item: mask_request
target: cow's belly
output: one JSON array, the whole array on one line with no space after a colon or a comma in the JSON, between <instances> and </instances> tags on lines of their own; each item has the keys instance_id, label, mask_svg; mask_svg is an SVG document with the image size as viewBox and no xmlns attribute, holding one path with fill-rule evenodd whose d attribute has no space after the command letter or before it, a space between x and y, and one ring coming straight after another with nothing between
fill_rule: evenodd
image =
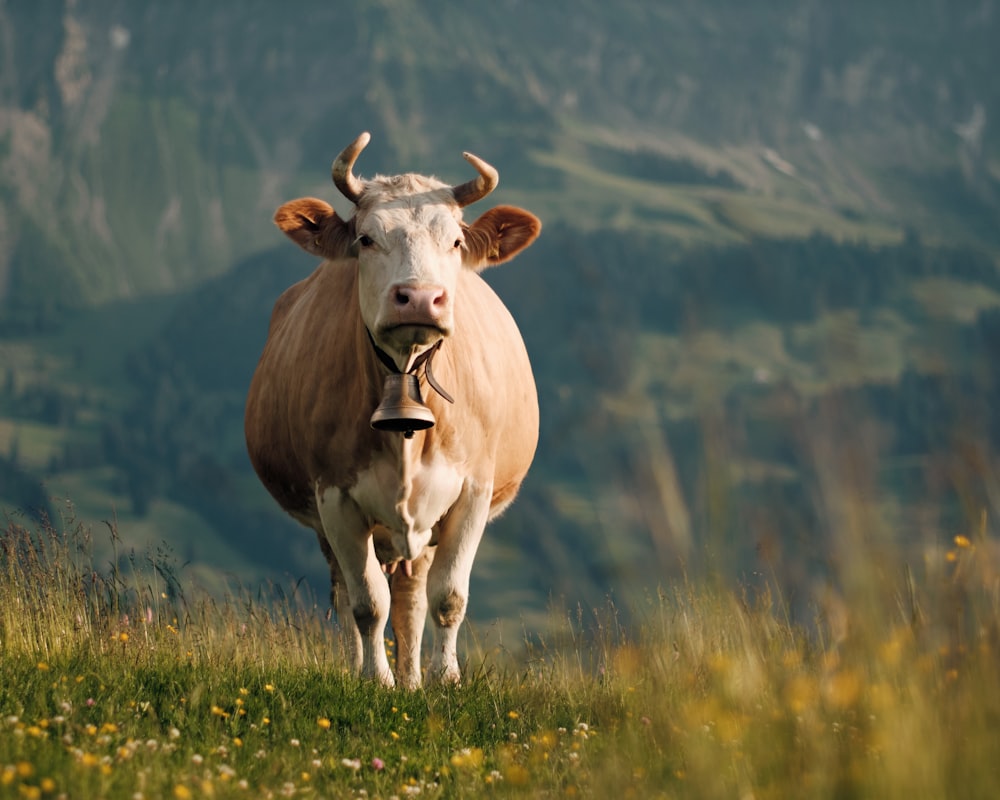
<instances>
[{"instance_id":1,"label":"cow's belly","mask_svg":"<svg viewBox=\"0 0 1000 800\"><path fill-rule=\"evenodd\" d=\"M380 554L391 552L396 557L408 560L416 559L425 546L431 543L434 528L458 500L464 481L458 470L439 455L428 463L410 464L401 469L400 463L378 458L363 472L359 474L356 483L347 493L376 528L375 532L379 542L380 560L392 560Z\"/></svg>"}]
</instances>

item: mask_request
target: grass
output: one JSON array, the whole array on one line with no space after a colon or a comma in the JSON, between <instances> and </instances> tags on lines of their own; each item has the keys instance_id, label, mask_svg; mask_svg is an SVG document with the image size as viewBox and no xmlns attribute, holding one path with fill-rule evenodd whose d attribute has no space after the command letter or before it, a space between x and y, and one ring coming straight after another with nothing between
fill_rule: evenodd
<instances>
[{"instance_id":1,"label":"grass","mask_svg":"<svg viewBox=\"0 0 1000 800\"><path fill-rule=\"evenodd\" d=\"M59 529L9 521L0 541L0 797L563 797L994 797L1000 787L1000 669L1000 567L984 514L979 530L955 537L949 549L912 571L880 552L857 552L809 626L790 624L777 589L732 590L709 580L649 594L627 629L614 608L558 614L544 637L530 636L519 653L496 650L469 658L462 685L409 692L384 690L347 675L339 658L335 630L314 605L289 591L239 592L222 599L190 595L163 554L120 555L103 571L93 564L90 532L71 522Z\"/></svg>"}]
</instances>

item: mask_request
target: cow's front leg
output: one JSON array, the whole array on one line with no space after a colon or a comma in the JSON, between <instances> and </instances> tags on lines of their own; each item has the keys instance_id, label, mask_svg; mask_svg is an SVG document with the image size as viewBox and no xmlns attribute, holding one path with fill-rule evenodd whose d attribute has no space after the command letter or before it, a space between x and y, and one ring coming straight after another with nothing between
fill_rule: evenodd
<instances>
[{"instance_id":1,"label":"cow's front leg","mask_svg":"<svg viewBox=\"0 0 1000 800\"><path fill-rule=\"evenodd\" d=\"M471 569L489 514L492 486L477 486L470 481L465 485L458 501L443 524L436 553L429 572L427 590L431 616L435 626L435 645L429 674L442 681L456 683L460 676L457 654L457 635L467 609Z\"/></svg>"},{"instance_id":2,"label":"cow's front leg","mask_svg":"<svg viewBox=\"0 0 1000 800\"><path fill-rule=\"evenodd\" d=\"M405 564L398 567L392 575L391 584L391 616L397 651L396 675L398 683L406 689L417 690L422 682L420 665L421 645L428 607L427 594L427 573L433 558L434 548L425 548L419 557L411 562L408 570Z\"/></svg>"},{"instance_id":3,"label":"cow's front leg","mask_svg":"<svg viewBox=\"0 0 1000 800\"><path fill-rule=\"evenodd\" d=\"M331 604L336 615L341 634L340 639L347 663L354 674L360 673L362 666L362 647L360 635L352 613L348 591L338 564L322 527L317 533L319 544L329 566L331 586L330 594Z\"/></svg>"},{"instance_id":4,"label":"cow's front leg","mask_svg":"<svg viewBox=\"0 0 1000 800\"><path fill-rule=\"evenodd\" d=\"M345 493L333 486L317 493L317 503L326 536L346 585L352 614L361 638L361 676L375 679L388 686L393 686L394 682L385 651L384 633L390 609L390 593L388 584L376 556L370 529L355 502Z\"/></svg>"}]
</instances>

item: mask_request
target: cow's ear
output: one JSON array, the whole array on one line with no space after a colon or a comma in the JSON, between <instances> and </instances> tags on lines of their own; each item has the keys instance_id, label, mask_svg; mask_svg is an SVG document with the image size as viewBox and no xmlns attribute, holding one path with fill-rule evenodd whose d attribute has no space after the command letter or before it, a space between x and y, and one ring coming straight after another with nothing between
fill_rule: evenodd
<instances>
[{"instance_id":1,"label":"cow's ear","mask_svg":"<svg viewBox=\"0 0 1000 800\"><path fill-rule=\"evenodd\" d=\"M465 229L466 252L464 263L477 271L509 260L530 245L537 237L541 229L541 221L528 211L512 206L499 206L484 213Z\"/></svg>"},{"instance_id":2,"label":"cow's ear","mask_svg":"<svg viewBox=\"0 0 1000 800\"><path fill-rule=\"evenodd\" d=\"M340 258L349 254L351 246L351 224L339 218L335 210L326 202L313 198L302 198L285 203L275 212L274 222L290 239L311 254L328 258Z\"/></svg>"}]
</instances>

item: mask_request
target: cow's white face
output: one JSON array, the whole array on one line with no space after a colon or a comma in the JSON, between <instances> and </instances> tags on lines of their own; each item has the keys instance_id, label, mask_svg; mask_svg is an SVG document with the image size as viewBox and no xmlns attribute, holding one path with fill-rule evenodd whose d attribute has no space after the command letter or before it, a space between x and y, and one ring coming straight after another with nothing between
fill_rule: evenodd
<instances>
[{"instance_id":1,"label":"cow's white face","mask_svg":"<svg viewBox=\"0 0 1000 800\"><path fill-rule=\"evenodd\" d=\"M455 299L460 271L465 267L476 271L508 261L534 241L542 224L531 213L512 206L499 206L484 213L469 225L462 222L462 208L485 197L498 183L496 170L472 154L463 154L480 175L475 179L453 187L432 178L411 174L362 181L353 175L352 165L371 137L364 133L339 155L331 168L335 185L355 204L354 217L342 220L327 202L313 198L302 198L285 203L275 212L275 222L294 242L310 253L331 259L358 258L359 298L362 320L378 346L392 357L401 371L407 370L411 359L453 332Z\"/></svg>"},{"instance_id":2,"label":"cow's white face","mask_svg":"<svg viewBox=\"0 0 1000 800\"><path fill-rule=\"evenodd\" d=\"M359 298L362 318L378 345L395 359L402 370L409 359L451 333L454 318L453 305L465 247L465 236L461 221L461 211L454 202L450 187L419 175L371 181L354 219L355 244L359 266Z\"/></svg>"}]
</instances>

